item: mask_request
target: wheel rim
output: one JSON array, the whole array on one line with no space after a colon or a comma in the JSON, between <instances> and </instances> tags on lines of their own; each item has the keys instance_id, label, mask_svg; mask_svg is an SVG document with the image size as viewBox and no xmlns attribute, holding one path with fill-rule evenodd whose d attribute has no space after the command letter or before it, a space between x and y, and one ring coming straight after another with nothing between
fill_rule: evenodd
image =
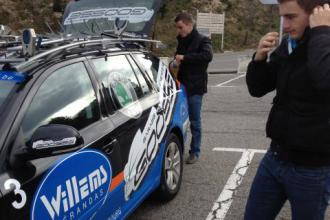
<instances>
[{"instance_id":1,"label":"wheel rim","mask_svg":"<svg viewBox=\"0 0 330 220\"><path fill-rule=\"evenodd\" d=\"M180 153L178 145L174 142L173 142L171 143L170 143L166 153L165 162L165 167L166 183L169 189L174 190L175 190L178 185L181 175L181 160Z\"/></svg>"}]
</instances>

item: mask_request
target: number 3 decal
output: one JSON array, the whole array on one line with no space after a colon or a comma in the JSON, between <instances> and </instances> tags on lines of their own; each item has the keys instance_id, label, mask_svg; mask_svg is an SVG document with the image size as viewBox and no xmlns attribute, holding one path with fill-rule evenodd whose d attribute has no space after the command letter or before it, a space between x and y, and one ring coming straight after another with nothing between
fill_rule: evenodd
<instances>
[{"instance_id":1,"label":"number 3 decal","mask_svg":"<svg viewBox=\"0 0 330 220\"><path fill-rule=\"evenodd\" d=\"M21 184L15 179L7 179L4 184L4 188L7 190L11 190L11 185L15 186L13 187L15 195L20 195L21 199L21 201L19 202L16 201L12 202L12 204L15 209L19 209L23 208L26 203L27 197L26 198L26 193L22 190L21 189Z\"/></svg>"}]
</instances>

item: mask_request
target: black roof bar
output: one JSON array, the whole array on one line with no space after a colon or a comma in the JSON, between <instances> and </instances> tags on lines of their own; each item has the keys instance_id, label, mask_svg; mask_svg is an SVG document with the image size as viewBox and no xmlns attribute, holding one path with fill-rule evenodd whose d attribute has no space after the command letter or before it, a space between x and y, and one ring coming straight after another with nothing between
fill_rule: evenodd
<instances>
[{"instance_id":1,"label":"black roof bar","mask_svg":"<svg viewBox=\"0 0 330 220\"><path fill-rule=\"evenodd\" d=\"M27 67L31 65L36 62L42 58L47 57L53 54L57 54L62 51L73 49L81 47L91 46L102 45L106 50L106 45L111 45L120 43L137 42L141 42L161 44L161 41L145 39L129 38L120 38L116 39L107 39L85 40L71 43L54 48L43 52L31 57L26 61L14 66L17 71L18 71ZM8 62L8 60L4 59L6 60L0 60L1 63L5 62L4 61Z\"/></svg>"}]
</instances>

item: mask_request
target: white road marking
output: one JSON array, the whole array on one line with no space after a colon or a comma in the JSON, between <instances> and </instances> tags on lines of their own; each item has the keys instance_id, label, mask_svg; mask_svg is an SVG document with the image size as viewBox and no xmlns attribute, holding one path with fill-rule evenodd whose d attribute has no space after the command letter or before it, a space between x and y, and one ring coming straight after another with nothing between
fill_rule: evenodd
<instances>
[{"instance_id":1,"label":"white road marking","mask_svg":"<svg viewBox=\"0 0 330 220\"><path fill-rule=\"evenodd\" d=\"M237 189L241 183L246 172L253 158L255 153L266 153L266 150L252 149L228 148L214 148L213 151L239 152L242 152L242 156L236 165L234 169L222 191L219 197L212 207L212 210L207 217L206 220L224 220L227 213L233 201L233 197Z\"/></svg>"},{"instance_id":2,"label":"white road marking","mask_svg":"<svg viewBox=\"0 0 330 220\"><path fill-rule=\"evenodd\" d=\"M213 148L213 151L220 151L235 152L242 152L242 153L246 151L251 151L255 153L265 153L268 151L266 150L255 149L251 149L235 148Z\"/></svg>"},{"instance_id":3,"label":"white road marking","mask_svg":"<svg viewBox=\"0 0 330 220\"><path fill-rule=\"evenodd\" d=\"M236 87L238 86L221 86L220 88L230 88ZM219 87L215 85L216 86L207 86L210 87L217 87L218 89Z\"/></svg>"},{"instance_id":4,"label":"white road marking","mask_svg":"<svg viewBox=\"0 0 330 220\"><path fill-rule=\"evenodd\" d=\"M246 76L246 74L242 74L244 75L239 75L239 76L229 80L221 83L215 86L216 87L220 87L224 86L224 85L229 83L233 81L241 78Z\"/></svg>"}]
</instances>

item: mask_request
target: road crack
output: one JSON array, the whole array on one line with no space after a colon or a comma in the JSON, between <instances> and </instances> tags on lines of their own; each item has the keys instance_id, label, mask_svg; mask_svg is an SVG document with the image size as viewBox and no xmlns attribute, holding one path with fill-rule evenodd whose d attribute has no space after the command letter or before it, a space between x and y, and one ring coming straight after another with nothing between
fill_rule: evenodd
<instances>
[{"instance_id":1,"label":"road crack","mask_svg":"<svg viewBox=\"0 0 330 220\"><path fill-rule=\"evenodd\" d=\"M238 176L238 178L236 178L235 183L236 183L234 188L225 188L224 191L230 191L231 193L230 192L231 197L225 200L220 201L216 201L215 204L217 207L212 211L212 215L211 219L218 219L217 216L218 212L222 209L227 207L225 206L232 202L239 188L244 176L245 172L243 171L243 175L240 171L242 170L246 170L249 166L251 163L252 159L254 155L254 152L250 151L247 151L247 159L246 164L243 165L234 170L233 174Z\"/></svg>"}]
</instances>

